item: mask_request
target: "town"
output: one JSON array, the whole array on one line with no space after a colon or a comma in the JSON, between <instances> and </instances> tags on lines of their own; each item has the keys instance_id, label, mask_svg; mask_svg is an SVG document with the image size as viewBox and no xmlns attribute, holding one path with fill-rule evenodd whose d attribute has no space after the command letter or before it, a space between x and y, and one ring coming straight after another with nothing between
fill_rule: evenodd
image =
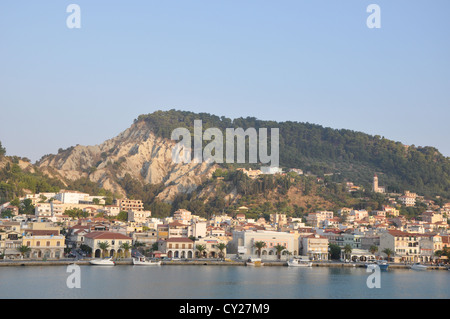
<instances>
[{"instance_id":1,"label":"town","mask_svg":"<svg viewBox=\"0 0 450 319\"><path fill-rule=\"evenodd\" d=\"M163 218L152 217L152 212L145 209L140 199L114 199L113 205L106 205L103 197L70 190L62 190L57 193L28 194L24 197L1 205L0 234L0 251L2 262L34 260L46 261L71 260L87 260L106 257L125 261L137 256L170 262L199 260L240 261L250 258L258 258L266 262L285 264L290 258L301 257L316 263L325 263L333 261L344 263L365 263L371 260L385 260L394 264L408 264L419 263L431 265L448 265L449 236L448 229L448 217L450 213L450 202L439 206L414 193L406 191L381 210L372 211L360 210L344 207L336 211L317 211L309 214L304 218L294 218L281 213L270 214L270 220L246 218L247 206L239 207L234 214L215 214L209 219L198 216L193 212L183 209L176 210L172 216ZM408 219L399 213L397 205L415 206L418 201L425 202L428 208L418 219ZM378 177L374 175L372 192L385 193L385 188L378 185ZM19 214L19 206L34 207L34 214ZM359 187L348 182L349 192ZM256 171L243 171L251 177Z\"/></svg>"}]
</instances>

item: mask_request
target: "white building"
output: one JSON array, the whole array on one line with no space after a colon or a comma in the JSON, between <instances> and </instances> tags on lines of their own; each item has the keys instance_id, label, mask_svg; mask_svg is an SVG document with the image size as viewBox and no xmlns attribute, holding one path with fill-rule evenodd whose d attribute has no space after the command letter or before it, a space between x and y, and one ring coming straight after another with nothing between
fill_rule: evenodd
<instances>
[{"instance_id":1,"label":"white building","mask_svg":"<svg viewBox=\"0 0 450 319\"><path fill-rule=\"evenodd\" d=\"M76 191L69 191L63 190L61 191L55 195L55 199L59 201L64 204L79 204L80 201L85 201L89 198L89 194Z\"/></svg>"},{"instance_id":2,"label":"white building","mask_svg":"<svg viewBox=\"0 0 450 319\"><path fill-rule=\"evenodd\" d=\"M151 211L143 211L129 210L128 213L128 222L145 223L151 216Z\"/></svg>"},{"instance_id":3,"label":"white building","mask_svg":"<svg viewBox=\"0 0 450 319\"><path fill-rule=\"evenodd\" d=\"M249 256L256 256L258 253L255 243L261 241L265 243L265 247L261 249L261 258L266 259L277 259L277 252L274 246L280 245L285 247L285 251L282 252L282 255L286 255L288 251L294 255L298 255L298 251L295 250L296 245L294 244L295 239L294 235L290 233L271 231L259 230L255 231L249 230L243 231L233 231L232 234L233 238L229 243L228 254L239 254L245 258Z\"/></svg>"}]
</instances>

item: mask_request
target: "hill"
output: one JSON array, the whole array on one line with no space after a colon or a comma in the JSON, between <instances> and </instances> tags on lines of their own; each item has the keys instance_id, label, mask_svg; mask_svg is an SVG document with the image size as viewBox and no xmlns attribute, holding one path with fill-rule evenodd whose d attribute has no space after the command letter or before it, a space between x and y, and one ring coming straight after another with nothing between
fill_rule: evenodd
<instances>
[{"instance_id":1,"label":"hill","mask_svg":"<svg viewBox=\"0 0 450 319\"><path fill-rule=\"evenodd\" d=\"M309 123L261 121L253 117L231 119L210 114L171 110L161 111L139 116L130 127L116 137L94 146L74 146L43 157L34 165L25 159L5 156L4 149L0 146L0 202L32 192L52 191L64 188L88 192L94 195L107 195L109 199L126 196L143 200L146 207L161 215L166 215L178 208L188 208L196 212L208 213L232 210L245 204L250 207L249 213L254 215L275 211L287 211L292 215L301 215L317 209L336 209L343 206L378 209L382 202L382 198L369 192L350 194L344 189L345 182L350 181L360 186L367 191L371 189L372 178L375 173L379 176L380 184L385 186L388 192L401 192L408 190L433 198L440 196L442 200L450 200L450 161L435 148L408 146L383 138L349 130L337 130ZM311 176L266 176L253 181L235 169L241 167L259 168L260 164L173 163L171 155L175 142L170 139L173 129L183 127L193 131L194 120L202 120L203 129L218 128L223 132L227 128L280 128L280 166L286 170L290 168L299 168Z\"/></svg>"}]
</instances>

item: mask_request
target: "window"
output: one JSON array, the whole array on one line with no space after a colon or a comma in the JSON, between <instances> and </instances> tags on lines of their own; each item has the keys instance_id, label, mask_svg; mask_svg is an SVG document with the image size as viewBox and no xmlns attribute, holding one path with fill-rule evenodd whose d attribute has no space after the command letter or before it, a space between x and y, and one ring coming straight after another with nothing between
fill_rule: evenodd
<instances>
[{"instance_id":1,"label":"window","mask_svg":"<svg viewBox=\"0 0 450 319\"><path fill-rule=\"evenodd\" d=\"M37 241L36 243L36 247L37 245L39 247L40 245L40 241Z\"/></svg>"},{"instance_id":2,"label":"window","mask_svg":"<svg viewBox=\"0 0 450 319\"><path fill-rule=\"evenodd\" d=\"M29 248L31 244L30 241L27 241L27 242L26 244Z\"/></svg>"},{"instance_id":3,"label":"window","mask_svg":"<svg viewBox=\"0 0 450 319\"><path fill-rule=\"evenodd\" d=\"M57 241L57 245L55 246L60 247L60 241Z\"/></svg>"},{"instance_id":4,"label":"window","mask_svg":"<svg viewBox=\"0 0 450 319\"><path fill-rule=\"evenodd\" d=\"M46 244L47 247L51 246L50 245L50 241L47 241Z\"/></svg>"}]
</instances>

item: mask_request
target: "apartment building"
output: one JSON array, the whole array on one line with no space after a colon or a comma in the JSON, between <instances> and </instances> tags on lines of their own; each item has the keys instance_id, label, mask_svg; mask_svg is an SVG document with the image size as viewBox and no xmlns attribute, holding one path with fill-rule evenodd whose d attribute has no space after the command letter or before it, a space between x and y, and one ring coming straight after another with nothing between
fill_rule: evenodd
<instances>
[{"instance_id":1,"label":"apartment building","mask_svg":"<svg viewBox=\"0 0 450 319\"><path fill-rule=\"evenodd\" d=\"M127 211L131 210L138 211L142 211L145 209L141 200L121 199L115 199L113 204L116 206L119 206L119 210L122 211Z\"/></svg>"}]
</instances>

